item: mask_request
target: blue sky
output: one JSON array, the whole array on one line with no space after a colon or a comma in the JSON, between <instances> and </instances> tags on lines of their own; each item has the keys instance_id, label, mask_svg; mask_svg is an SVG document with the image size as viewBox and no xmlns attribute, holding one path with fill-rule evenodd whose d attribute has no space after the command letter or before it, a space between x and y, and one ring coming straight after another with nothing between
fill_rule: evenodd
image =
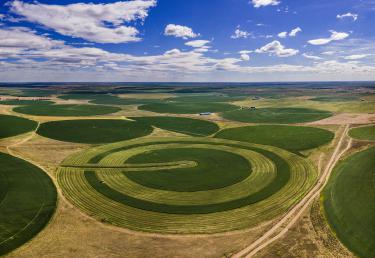
<instances>
[{"instance_id":1,"label":"blue sky","mask_svg":"<svg viewBox=\"0 0 375 258\"><path fill-rule=\"evenodd\" d=\"M266 81L375 80L375 32L373 28L375 21L375 0L307 0L303 1L287 0L159 0L103 1L64 0L60 1L44 0L36 1L15 0L3 2L0 8L0 81Z\"/></svg>"}]
</instances>

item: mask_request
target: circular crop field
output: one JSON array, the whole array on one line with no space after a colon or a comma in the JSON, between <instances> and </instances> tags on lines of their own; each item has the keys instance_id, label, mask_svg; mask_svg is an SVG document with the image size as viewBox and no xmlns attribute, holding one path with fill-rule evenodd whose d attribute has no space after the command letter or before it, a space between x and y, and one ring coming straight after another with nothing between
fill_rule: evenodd
<instances>
[{"instance_id":1,"label":"circular crop field","mask_svg":"<svg viewBox=\"0 0 375 258\"><path fill-rule=\"evenodd\" d=\"M136 138L148 135L153 131L152 127L143 123L133 121L123 120L101 119L92 119L88 120L69 120L48 122L41 124L37 132L40 135L49 138L62 141L81 143L97 144L104 143L109 143Z\"/></svg>"},{"instance_id":2,"label":"circular crop field","mask_svg":"<svg viewBox=\"0 0 375 258\"><path fill-rule=\"evenodd\" d=\"M28 241L43 229L48 222L55 211L57 196L56 189L51 179L42 171L37 167L27 162L4 153L0 153L0 223L1 227L0 234L0 256L5 254L15 249Z\"/></svg>"},{"instance_id":3,"label":"circular crop field","mask_svg":"<svg viewBox=\"0 0 375 258\"><path fill-rule=\"evenodd\" d=\"M55 103L51 101L44 101L26 100L2 100L4 101L0 101L0 105L13 105L18 106L35 105L47 105Z\"/></svg>"},{"instance_id":4,"label":"circular crop field","mask_svg":"<svg viewBox=\"0 0 375 258\"><path fill-rule=\"evenodd\" d=\"M320 120L328 117L332 115L332 113L328 111L304 108L261 108L257 109L246 109L229 111L222 114L223 118L227 119L241 122L256 123L278 123L282 124L297 123L310 122Z\"/></svg>"},{"instance_id":5,"label":"circular crop field","mask_svg":"<svg viewBox=\"0 0 375 258\"><path fill-rule=\"evenodd\" d=\"M236 109L239 108L231 104L223 103L209 103L211 102L206 103L202 102L198 103L193 103L189 102L185 103L181 102L170 102L166 103L154 103L142 105L137 108L143 110L159 113L185 114L193 114L207 112L211 112L215 113L218 112L222 112Z\"/></svg>"},{"instance_id":6,"label":"circular crop field","mask_svg":"<svg viewBox=\"0 0 375 258\"><path fill-rule=\"evenodd\" d=\"M139 139L115 143L92 148L68 157L59 168L57 175L58 183L67 199L82 210L99 220L118 226L140 231L181 234L222 232L246 228L274 218L286 211L303 197L313 185L317 178L317 173L313 166L307 159L276 147L213 138L187 137L185 138L165 138Z\"/></svg>"},{"instance_id":7,"label":"circular crop field","mask_svg":"<svg viewBox=\"0 0 375 258\"><path fill-rule=\"evenodd\" d=\"M0 139L3 138L14 136L28 132L34 130L37 126L37 122L27 119L15 116L5 115L0 115L0 124L2 125L0 128Z\"/></svg>"},{"instance_id":8,"label":"circular crop field","mask_svg":"<svg viewBox=\"0 0 375 258\"><path fill-rule=\"evenodd\" d=\"M114 113L120 111L121 109L117 107L98 105L82 105L69 104L65 105L39 105L25 106L17 107L13 109L16 112L30 115L41 116L89 116L102 115Z\"/></svg>"},{"instance_id":9,"label":"circular crop field","mask_svg":"<svg viewBox=\"0 0 375 258\"><path fill-rule=\"evenodd\" d=\"M225 129L216 134L215 137L233 140L255 143L275 146L292 151L300 151L318 147L331 141L334 137L334 133L330 132L330 131L318 128L302 126L274 125L259 125L257 126L250 126Z\"/></svg>"},{"instance_id":10,"label":"circular crop field","mask_svg":"<svg viewBox=\"0 0 375 258\"><path fill-rule=\"evenodd\" d=\"M147 124L163 129L188 135L193 136L208 136L218 131L220 127L215 123L209 121L196 119L179 117L159 116L154 116L152 117L132 117L129 119L135 120L139 122Z\"/></svg>"},{"instance_id":11,"label":"circular crop field","mask_svg":"<svg viewBox=\"0 0 375 258\"><path fill-rule=\"evenodd\" d=\"M375 125L370 125L372 126L361 126L363 127L352 128L349 132L350 137L355 138L353 139L364 140L375 141Z\"/></svg>"}]
</instances>

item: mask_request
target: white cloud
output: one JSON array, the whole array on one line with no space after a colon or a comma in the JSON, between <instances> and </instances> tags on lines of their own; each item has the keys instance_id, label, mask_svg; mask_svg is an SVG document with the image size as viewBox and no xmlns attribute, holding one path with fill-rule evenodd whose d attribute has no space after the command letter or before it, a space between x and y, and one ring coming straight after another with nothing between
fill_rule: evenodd
<instances>
[{"instance_id":1,"label":"white cloud","mask_svg":"<svg viewBox=\"0 0 375 258\"><path fill-rule=\"evenodd\" d=\"M299 50L289 48L289 49L284 47L279 41L274 41L260 48L255 50L256 53L268 53L271 55L275 55L279 57L286 57L293 56L299 53Z\"/></svg>"},{"instance_id":2,"label":"white cloud","mask_svg":"<svg viewBox=\"0 0 375 258\"><path fill-rule=\"evenodd\" d=\"M195 33L194 33L192 29L186 26L172 24L168 24L165 29L164 34L164 35L168 36L172 36L185 39L198 37L200 35Z\"/></svg>"},{"instance_id":3,"label":"white cloud","mask_svg":"<svg viewBox=\"0 0 375 258\"><path fill-rule=\"evenodd\" d=\"M287 33L285 30L284 32L280 32L278 35L279 38L286 38L287 37Z\"/></svg>"},{"instance_id":4,"label":"white cloud","mask_svg":"<svg viewBox=\"0 0 375 258\"><path fill-rule=\"evenodd\" d=\"M4 14L0 14L0 20L2 20L6 17L5 16Z\"/></svg>"},{"instance_id":5,"label":"white cloud","mask_svg":"<svg viewBox=\"0 0 375 258\"><path fill-rule=\"evenodd\" d=\"M211 42L207 40L192 40L194 41L189 41L184 44L187 46L189 46L195 48L201 48L205 46L207 44Z\"/></svg>"},{"instance_id":6,"label":"white cloud","mask_svg":"<svg viewBox=\"0 0 375 258\"><path fill-rule=\"evenodd\" d=\"M331 30L331 36L328 38L322 38L310 40L307 42L312 45L324 45L329 43L333 41L337 41L342 40L348 37L349 35L348 33L342 32L338 32Z\"/></svg>"},{"instance_id":7,"label":"white cloud","mask_svg":"<svg viewBox=\"0 0 375 258\"><path fill-rule=\"evenodd\" d=\"M243 31L238 28L237 28L234 33L231 37L232 39L247 38L252 34L246 31Z\"/></svg>"},{"instance_id":8,"label":"white cloud","mask_svg":"<svg viewBox=\"0 0 375 258\"><path fill-rule=\"evenodd\" d=\"M348 13L335 16L339 19L350 18L352 18L354 22L355 21L358 19L358 14L354 14L349 12Z\"/></svg>"},{"instance_id":9,"label":"white cloud","mask_svg":"<svg viewBox=\"0 0 375 258\"><path fill-rule=\"evenodd\" d=\"M135 27L123 25L124 23L139 20L143 21L148 16L148 12L150 8L156 5L156 0L144 0L122 1L106 4L78 3L66 5L52 5L42 4L38 2L32 3L27 3L17 0L15 0L9 3L11 12L21 16L25 19L29 21L41 24L46 27L52 29L61 34L84 39L92 42L103 43L121 43L138 41L142 40L138 36L138 31Z\"/></svg>"},{"instance_id":10,"label":"white cloud","mask_svg":"<svg viewBox=\"0 0 375 258\"><path fill-rule=\"evenodd\" d=\"M357 60L365 58L369 56L368 54L355 54L357 55L352 55L344 57L344 59L349 60Z\"/></svg>"},{"instance_id":11,"label":"white cloud","mask_svg":"<svg viewBox=\"0 0 375 258\"><path fill-rule=\"evenodd\" d=\"M290 38L291 37L294 37L298 34L296 33L302 32L302 29L299 27L298 27L294 29L289 33Z\"/></svg>"},{"instance_id":12,"label":"white cloud","mask_svg":"<svg viewBox=\"0 0 375 258\"><path fill-rule=\"evenodd\" d=\"M255 8L263 7L264 6L268 6L273 5L271 6L279 5L281 2L277 0L252 0L251 2Z\"/></svg>"},{"instance_id":13,"label":"white cloud","mask_svg":"<svg viewBox=\"0 0 375 258\"><path fill-rule=\"evenodd\" d=\"M318 56L315 56L304 53L301 55L304 56L306 58L314 60L321 60L324 59Z\"/></svg>"},{"instance_id":14,"label":"white cloud","mask_svg":"<svg viewBox=\"0 0 375 258\"><path fill-rule=\"evenodd\" d=\"M242 50L237 53L242 54L249 54L253 52L254 51L248 50Z\"/></svg>"},{"instance_id":15,"label":"white cloud","mask_svg":"<svg viewBox=\"0 0 375 258\"><path fill-rule=\"evenodd\" d=\"M250 60L250 56L248 54L242 53L240 56L241 60L245 61L249 61Z\"/></svg>"},{"instance_id":16,"label":"white cloud","mask_svg":"<svg viewBox=\"0 0 375 258\"><path fill-rule=\"evenodd\" d=\"M333 51L324 51L326 52L322 52L321 54L326 55L330 55L330 56L335 54L337 52Z\"/></svg>"}]
</instances>

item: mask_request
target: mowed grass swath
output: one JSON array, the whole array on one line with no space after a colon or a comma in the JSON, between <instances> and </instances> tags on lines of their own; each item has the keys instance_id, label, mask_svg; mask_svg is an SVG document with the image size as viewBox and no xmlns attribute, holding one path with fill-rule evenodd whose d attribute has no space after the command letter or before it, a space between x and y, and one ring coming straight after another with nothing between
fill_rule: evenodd
<instances>
[{"instance_id":1,"label":"mowed grass swath","mask_svg":"<svg viewBox=\"0 0 375 258\"><path fill-rule=\"evenodd\" d=\"M322 194L324 209L328 221L338 237L350 250L360 257L375 257L375 251L375 193L374 183L375 173L375 146L368 149L354 154L348 158L342 161L335 167L334 172Z\"/></svg>"},{"instance_id":2,"label":"mowed grass swath","mask_svg":"<svg viewBox=\"0 0 375 258\"><path fill-rule=\"evenodd\" d=\"M213 112L211 113L222 112L236 109L240 107L234 105L226 103L221 103L211 102L205 103L201 102L195 103L197 102L186 102L188 103L180 102L169 102L167 103L155 103L142 105L138 107L141 110L151 111L153 112L160 113L183 114L194 114L206 112Z\"/></svg>"},{"instance_id":3,"label":"mowed grass swath","mask_svg":"<svg viewBox=\"0 0 375 258\"><path fill-rule=\"evenodd\" d=\"M152 127L146 124L134 121L124 120L102 119L86 119L84 120L72 120L54 121L41 124L37 132L40 135L49 138L61 141L73 142L80 143L97 144L110 143L118 141L127 140L148 135L153 131Z\"/></svg>"},{"instance_id":4,"label":"mowed grass swath","mask_svg":"<svg viewBox=\"0 0 375 258\"><path fill-rule=\"evenodd\" d=\"M248 108L243 109L239 109L231 111L225 112L222 115L223 118L230 120L248 123L263 123L286 124L299 123L310 122L323 119L331 116L333 114L328 111L314 109L304 108L254 108L256 109Z\"/></svg>"},{"instance_id":5,"label":"mowed grass swath","mask_svg":"<svg viewBox=\"0 0 375 258\"><path fill-rule=\"evenodd\" d=\"M27 162L4 153L0 153L0 223L1 227L0 234L0 255L3 255L15 249L28 241L41 231L49 221L55 210L57 195L55 187L50 178L39 168Z\"/></svg>"},{"instance_id":6,"label":"mowed grass swath","mask_svg":"<svg viewBox=\"0 0 375 258\"><path fill-rule=\"evenodd\" d=\"M328 143L334 138L334 133L327 130L312 127L300 126L274 125L259 125L257 126L252 126L233 128L225 129L217 133L214 137L234 140L269 145L275 146L292 151L300 151L315 148Z\"/></svg>"},{"instance_id":7,"label":"mowed grass swath","mask_svg":"<svg viewBox=\"0 0 375 258\"><path fill-rule=\"evenodd\" d=\"M352 128L349 132L350 137L351 137L358 140L362 140L375 141L375 125L371 125L369 126L361 126L363 127Z\"/></svg>"},{"instance_id":8,"label":"mowed grass swath","mask_svg":"<svg viewBox=\"0 0 375 258\"><path fill-rule=\"evenodd\" d=\"M21 117L6 115L0 115L0 125L1 123L0 132L0 139L3 138L10 137L29 132L35 130L37 126L37 122L27 119Z\"/></svg>"},{"instance_id":9,"label":"mowed grass swath","mask_svg":"<svg viewBox=\"0 0 375 258\"><path fill-rule=\"evenodd\" d=\"M108 114L115 113L121 110L120 108L116 107L100 105L85 105L67 104L62 105L39 105L25 106L17 107L13 109L16 112L29 115L42 116L88 116L103 115Z\"/></svg>"},{"instance_id":10,"label":"mowed grass swath","mask_svg":"<svg viewBox=\"0 0 375 258\"><path fill-rule=\"evenodd\" d=\"M193 233L214 233L246 228L271 219L284 212L299 200L313 185L317 177L317 172L308 160L284 150L274 147L220 139L193 137L167 138L137 139L92 148L66 159L60 167L57 175L59 184L66 198L85 212L98 219L115 225L141 231L182 234ZM213 163L211 153L216 153L219 160ZM225 162L225 168L218 168ZM226 166L232 165L233 170Z\"/></svg>"},{"instance_id":11,"label":"mowed grass swath","mask_svg":"<svg viewBox=\"0 0 375 258\"><path fill-rule=\"evenodd\" d=\"M139 122L154 126L162 129L184 134L192 136L208 136L218 131L220 127L215 123L204 120L195 119L179 117L156 116L154 117L131 117L129 118Z\"/></svg>"}]
</instances>

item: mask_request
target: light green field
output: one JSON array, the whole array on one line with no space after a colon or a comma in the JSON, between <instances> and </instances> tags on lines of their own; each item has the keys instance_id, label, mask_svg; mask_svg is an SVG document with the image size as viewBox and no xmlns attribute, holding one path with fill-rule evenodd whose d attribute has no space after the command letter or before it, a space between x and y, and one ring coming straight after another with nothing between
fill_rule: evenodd
<instances>
[{"instance_id":1,"label":"light green field","mask_svg":"<svg viewBox=\"0 0 375 258\"><path fill-rule=\"evenodd\" d=\"M49 221L55 210L57 194L51 179L42 171L37 167L18 158L0 152L0 246L0 255L3 255L15 249L28 241L41 231Z\"/></svg>"},{"instance_id":2,"label":"light green field","mask_svg":"<svg viewBox=\"0 0 375 258\"><path fill-rule=\"evenodd\" d=\"M375 147L370 148L357 153L342 161L336 166L333 173L322 195L324 208L326 216L332 228L336 233L337 237L352 251L360 257L368 258L375 257L375 199L375 189L374 185L375 171Z\"/></svg>"},{"instance_id":3,"label":"light green field","mask_svg":"<svg viewBox=\"0 0 375 258\"><path fill-rule=\"evenodd\" d=\"M15 116L5 115L1 115L0 113L0 139L3 138L14 136L28 132L34 130L37 126L37 122L27 119Z\"/></svg>"},{"instance_id":4,"label":"light green field","mask_svg":"<svg viewBox=\"0 0 375 258\"><path fill-rule=\"evenodd\" d=\"M251 126L235 128L225 129L216 134L214 137L247 142L276 146L291 151L299 151L316 148L331 141L335 135L331 132L323 129L311 127L299 126L273 125L260 125L258 126Z\"/></svg>"},{"instance_id":5,"label":"light green field","mask_svg":"<svg viewBox=\"0 0 375 258\"><path fill-rule=\"evenodd\" d=\"M153 129L148 125L142 123L125 120L99 119L87 119L83 120L74 120L54 121L41 124L37 132L40 135L57 140L71 142L82 143L97 144L110 143L145 136L152 133Z\"/></svg>"},{"instance_id":6,"label":"light green field","mask_svg":"<svg viewBox=\"0 0 375 258\"><path fill-rule=\"evenodd\" d=\"M66 198L82 210L99 220L134 230L165 233L210 233L228 231L250 227L281 214L302 198L315 182L317 174L311 163L302 157L275 147L211 138L159 138L131 140L92 148L67 158L62 164L57 173L58 182ZM212 160L214 152L218 160Z\"/></svg>"},{"instance_id":7,"label":"light green field","mask_svg":"<svg viewBox=\"0 0 375 258\"><path fill-rule=\"evenodd\" d=\"M364 140L375 141L375 125L370 125L372 126L366 126L354 128L352 128L349 132L350 137L360 140Z\"/></svg>"}]
</instances>

